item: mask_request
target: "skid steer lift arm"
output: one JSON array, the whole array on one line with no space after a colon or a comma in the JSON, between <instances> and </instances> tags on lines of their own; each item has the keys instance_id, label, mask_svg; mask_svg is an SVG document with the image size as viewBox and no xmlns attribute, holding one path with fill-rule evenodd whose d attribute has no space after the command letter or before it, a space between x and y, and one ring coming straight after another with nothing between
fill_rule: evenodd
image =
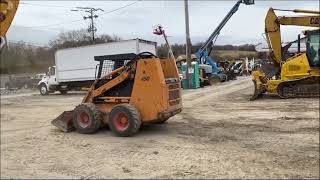
<instances>
[{"instance_id":1,"label":"skid steer lift arm","mask_svg":"<svg viewBox=\"0 0 320 180\"><path fill-rule=\"evenodd\" d=\"M132 67L134 64L133 62L137 60L140 56L133 53L129 53L131 54L110 55L102 56L96 56L94 57L95 61L99 61L99 65L98 76L96 80L95 80L87 94L84 98L82 102L83 103L88 102L92 102L94 98L98 97L106 91L110 89L118 84L122 82L129 77ZM109 73L103 76L102 77L103 65L105 60L118 61L123 61L130 60L131 62L121 67L116 69ZM96 89L96 85L99 81L108 80L106 79L111 79L108 83L106 83L102 86ZM114 76L118 76L116 77L112 79L113 75Z\"/></svg>"}]
</instances>

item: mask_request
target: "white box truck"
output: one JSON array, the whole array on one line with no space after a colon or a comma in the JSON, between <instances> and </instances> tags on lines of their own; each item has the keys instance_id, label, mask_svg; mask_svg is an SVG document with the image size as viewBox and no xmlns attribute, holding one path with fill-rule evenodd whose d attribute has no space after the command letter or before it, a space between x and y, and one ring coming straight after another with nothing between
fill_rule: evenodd
<instances>
[{"instance_id":1,"label":"white box truck","mask_svg":"<svg viewBox=\"0 0 320 180\"><path fill-rule=\"evenodd\" d=\"M94 56L110 55L130 53L134 53L137 54L143 52L150 52L156 55L156 42L149 41L140 39L135 39L131 40L127 40L116 42L84 46L75 48L71 48L58 50L55 54L55 66L49 67L49 70L46 76L43 77L38 84L38 87L41 95L47 95L56 91L60 91L61 94L65 94L71 90L78 90L82 87L90 87L92 83L96 77L96 70L98 65L98 61L94 61Z\"/></svg>"}]
</instances>

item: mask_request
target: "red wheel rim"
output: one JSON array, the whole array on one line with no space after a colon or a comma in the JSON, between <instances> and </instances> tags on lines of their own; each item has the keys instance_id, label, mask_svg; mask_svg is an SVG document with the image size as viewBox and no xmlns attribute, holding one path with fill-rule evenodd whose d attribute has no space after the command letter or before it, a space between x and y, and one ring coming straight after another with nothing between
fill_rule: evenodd
<instances>
[{"instance_id":1,"label":"red wheel rim","mask_svg":"<svg viewBox=\"0 0 320 180\"><path fill-rule=\"evenodd\" d=\"M79 116L78 120L79 124L82 128L85 128L89 126L89 117L88 113L84 112L82 112Z\"/></svg>"},{"instance_id":2,"label":"red wheel rim","mask_svg":"<svg viewBox=\"0 0 320 180\"><path fill-rule=\"evenodd\" d=\"M129 123L128 116L124 113L123 112L116 114L116 115L113 120L115 128L119 131L123 131L127 129L129 125Z\"/></svg>"}]
</instances>

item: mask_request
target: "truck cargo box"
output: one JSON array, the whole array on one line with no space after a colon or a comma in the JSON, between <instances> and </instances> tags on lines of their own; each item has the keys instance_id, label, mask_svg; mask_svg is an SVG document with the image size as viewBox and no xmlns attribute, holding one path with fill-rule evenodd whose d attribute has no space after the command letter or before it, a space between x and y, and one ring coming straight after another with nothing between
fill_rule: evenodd
<instances>
[{"instance_id":1,"label":"truck cargo box","mask_svg":"<svg viewBox=\"0 0 320 180\"><path fill-rule=\"evenodd\" d=\"M74 48L70 48L66 49L58 50L55 55L56 73L57 82L59 83L63 82L84 81L93 80L95 79L95 75L97 63L94 59L94 56L108 55L115 54L133 53L150 52L156 54L156 44L157 43L140 39L135 39L131 40L128 40L116 42L85 46Z\"/></svg>"}]
</instances>

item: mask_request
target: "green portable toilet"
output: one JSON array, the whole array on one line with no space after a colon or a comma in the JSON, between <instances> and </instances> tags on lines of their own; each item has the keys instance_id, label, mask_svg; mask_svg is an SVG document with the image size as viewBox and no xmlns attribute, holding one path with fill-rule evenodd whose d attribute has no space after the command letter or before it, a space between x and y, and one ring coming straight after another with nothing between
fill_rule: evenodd
<instances>
[{"instance_id":1,"label":"green portable toilet","mask_svg":"<svg viewBox=\"0 0 320 180\"><path fill-rule=\"evenodd\" d=\"M192 77L192 87L190 88L195 89L200 87L199 72L199 70L198 63L194 61L194 62L190 63L192 64L192 68L188 69L190 70L189 74L190 73ZM183 63L181 66L181 72L183 76L182 83L182 88L185 89L189 89L188 86L188 82L186 76L187 67L187 63Z\"/></svg>"}]
</instances>

